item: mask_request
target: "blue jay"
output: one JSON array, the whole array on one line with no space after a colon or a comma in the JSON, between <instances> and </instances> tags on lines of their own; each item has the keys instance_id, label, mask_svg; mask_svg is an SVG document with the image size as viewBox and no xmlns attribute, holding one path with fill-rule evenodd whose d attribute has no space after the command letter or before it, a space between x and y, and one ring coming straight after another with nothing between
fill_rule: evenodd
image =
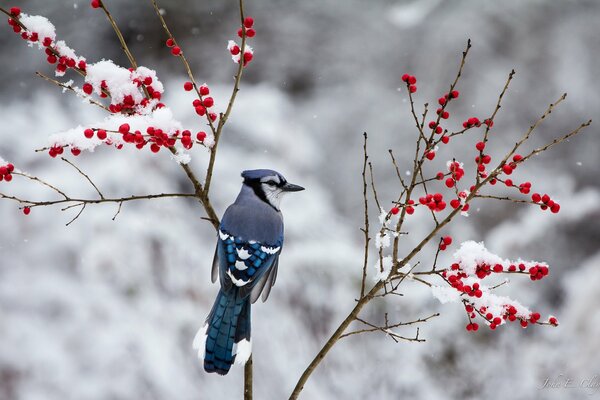
<instances>
[{"instance_id":1,"label":"blue jay","mask_svg":"<svg viewBox=\"0 0 600 400\"><path fill-rule=\"evenodd\" d=\"M262 295L262 300L266 301L277 277L278 260L283 244L283 219L279 208L281 199L285 193L304 190L303 187L289 183L281 174L272 170L258 169L242 171L243 182L241 190L235 202L227 208L220 225L217 244L212 266L212 280L213 284L219 278L221 287L204 327L199 330L194 339L193 347L198 351L198 357L204 360L204 369L208 372L215 372L222 375L227 374L234 361L243 365L251 355L251 305Z\"/></svg>"}]
</instances>

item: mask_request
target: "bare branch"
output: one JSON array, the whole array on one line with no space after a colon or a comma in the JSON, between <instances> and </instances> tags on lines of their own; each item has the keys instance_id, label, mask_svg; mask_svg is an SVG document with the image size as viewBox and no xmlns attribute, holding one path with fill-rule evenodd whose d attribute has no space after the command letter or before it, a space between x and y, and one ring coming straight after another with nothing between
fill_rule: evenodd
<instances>
[{"instance_id":1,"label":"bare branch","mask_svg":"<svg viewBox=\"0 0 600 400\"><path fill-rule=\"evenodd\" d=\"M61 157L62 161L66 162L78 171L94 188L100 197L101 199L105 199L103 195L98 188L87 174L86 174L79 168L73 163L67 159L63 157Z\"/></svg>"}]
</instances>

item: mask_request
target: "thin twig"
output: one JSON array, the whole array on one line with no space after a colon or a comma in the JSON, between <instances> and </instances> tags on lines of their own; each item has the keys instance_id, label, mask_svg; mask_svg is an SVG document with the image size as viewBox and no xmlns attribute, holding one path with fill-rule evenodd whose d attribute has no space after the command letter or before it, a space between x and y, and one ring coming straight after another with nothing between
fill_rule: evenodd
<instances>
[{"instance_id":1,"label":"thin twig","mask_svg":"<svg viewBox=\"0 0 600 400\"><path fill-rule=\"evenodd\" d=\"M367 132L364 132L363 157L364 157L362 173L363 189L364 220L364 227L362 230L364 234L364 254L363 269L362 273L360 297L364 297L365 286L366 282L369 253L369 244L370 240L369 231L368 199L367 192L368 192L368 188L366 176L366 171L368 159L367 142L368 137Z\"/></svg>"},{"instance_id":2,"label":"thin twig","mask_svg":"<svg viewBox=\"0 0 600 400\"><path fill-rule=\"evenodd\" d=\"M71 91L77 95L80 96L80 94L74 87L58 81L45 75L45 74L35 71L36 75L53 84L61 88ZM110 112L110 109L101 103L97 101L90 97L85 96L81 96L81 97L87 101L91 104L98 106L106 111Z\"/></svg>"},{"instance_id":3,"label":"thin twig","mask_svg":"<svg viewBox=\"0 0 600 400\"><path fill-rule=\"evenodd\" d=\"M82 214L85 209L87 205L86 203L79 203L81 204L78 204L82 206L78 213L77 213L73 219L71 219L67 224L66 222L66 226L68 226L74 222L74 221L78 219L81 214Z\"/></svg>"},{"instance_id":4,"label":"thin twig","mask_svg":"<svg viewBox=\"0 0 600 400\"><path fill-rule=\"evenodd\" d=\"M96 191L102 200L106 198L104 196L99 189L87 174L86 174L79 168L73 163L67 159L63 157L61 157L62 161L66 162L67 163L77 170L93 187Z\"/></svg>"},{"instance_id":5,"label":"thin twig","mask_svg":"<svg viewBox=\"0 0 600 400\"><path fill-rule=\"evenodd\" d=\"M244 5L243 0L239 0L239 5L240 21L242 29L242 38L240 49L240 57L232 91L225 113L221 113L214 139L214 144L210 152L210 157L207 169L204 189L206 197L209 193L213 172L219 141L221 136L222 130L230 115L238 92L244 67L244 57L246 46L246 30L244 27Z\"/></svg>"},{"instance_id":6,"label":"thin twig","mask_svg":"<svg viewBox=\"0 0 600 400\"><path fill-rule=\"evenodd\" d=\"M178 56L181 60L183 64L189 79L192 83L195 93L202 102L203 98L199 91L199 86L193 74L192 70L183 50L181 52ZM156 0L149 0L151 1L156 14L160 21L164 31L167 35L173 42L174 46L181 47L178 43L175 37L170 30L166 22L158 5ZM217 131L207 111L205 115L208 124L214 137L218 136L217 135Z\"/></svg>"}]
</instances>

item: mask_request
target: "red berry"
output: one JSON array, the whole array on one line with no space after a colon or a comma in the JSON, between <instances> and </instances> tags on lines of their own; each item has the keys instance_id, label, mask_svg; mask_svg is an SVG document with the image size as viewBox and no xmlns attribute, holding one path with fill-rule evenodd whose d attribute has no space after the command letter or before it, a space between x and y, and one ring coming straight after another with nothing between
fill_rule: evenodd
<instances>
[{"instance_id":1,"label":"red berry","mask_svg":"<svg viewBox=\"0 0 600 400\"><path fill-rule=\"evenodd\" d=\"M184 90L187 91L191 91L193 88L193 83L188 81L184 83Z\"/></svg>"},{"instance_id":2,"label":"red berry","mask_svg":"<svg viewBox=\"0 0 600 400\"><path fill-rule=\"evenodd\" d=\"M10 10L10 14L14 16L19 16L21 12L20 8L18 7L11 7Z\"/></svg>"},{"instance_id":3,"label":"red berry","mask_svg":"<svg viewBox=\"0 0 600 400\"><path fill-rule=\"evenodd\" d=\"M441 97L438 99L438 103L443 106L444 105L446 104L446 99L445 97Z\"/></svg>"},{"instance_id":4,"label":"red berry","mask_svg":"<svg viewBox=\"0 0 600 400\"><path fill-rule=\"evenodd\" d=\"M442 238L444 244L447 245L451 245L452 241L452 237L450 236L445 236L447 237L443 237L443 240Z\"/></svg>"},{"instance_id":5,"label":"red berry","mask_svg":"<svg viewBox=\"0 0 600 400\"><path fill-rule=\"evenodd\" d=\"M205 107L200 105L200 106L195 107L195 110L198 115L203 116L206 114L206 109Z\"/></svg>"},{"instance_id":6,"label":"red berry","mask_svg":"<svg viewBox=\"0 0 600 400\"><path fill-rule=\"evenodd\" d=\"M91 95L93 91L93 86L90 84L89 83L85 83L82 88L85 94L86 93L87 95Z\"/></svg>"},{"instance_id":7,"label":"red berry","mask_svg":"<svg viewBox=\"0 0 600 400\"><path fill-rule=\"evenodd\" d=\"M150 148L153 153L156 153L160 151L160 146L158 144L154 143L153 143Z\"/></svg>"},{"instance_id":8,"label":"red berry","mask_svg":"<svg viewBox=\"0 0 600 400\"><path fill-rule=\"evenodd\" d=\"M246 17L243 22L243 25L247 28L252 28L254 21L252 17Z\"/></svg>"},{"instance_id":9,"label":"red berry","mask_svg":"<svg viewBox=\"0 0 600 400\"><path fill-rule=\"evenodd\" d=\"M513 185L513 181L510 179L506 179L505 181L505 185L508 187L512 187Z\"/></svg>"},{"instance_id":10,"label":"red berry","mask_svg":"<svg viewBox=\"0 0 600 400\"><path fill-rule=\"evenodd\" d=\"M49 37L45 37L42 43L45 47L51 46L52 42L52 39Z\"/></svg>"},{"instance_id":11,"label":"red berry","mask_svg":"<svg viewBox=\"0 0 600 400\"><path fill-rule=\"evenodd\" d=\"M558 325L558 322L556 318L554 317L550 317L548 321L550 324L554 325Z\"/></svg>"},{"instance_id":12,"label":"red berry","mask_svg":"<svg viewBox=\"0 0 600 400\"><path fill-rule=\"evenodd\" d=\"M398 214L400 210L399 209L398 207L393 207L392 209L391 207L391 211L390 209L391 214L396 215Z\"/></svg>"},{"instance_id":13,"label":"red berry","mask_svg":"<svg viewBox=\"0 0 600 400\"><path fill-rule=\"evenodd\" d=\"M524 158L519 154L515 154L513 157L513 161L516 162L518 162L522 160Z\"/></svg>"},{"instance_id":14,"label":"red berry","mask_svg":"<svg viewBox=\"0 0 600 400\"><path fill-rule=\"evenodd\" d=\"M71 153L75 156L76 156L80 155L81 151L81 150L75 147L74 147L72 148L71 149Z\"/></svg>"},{"instance_id":15,"label":"red berry","mask_svg":"<svg viewBox=\"0 0 600 400\"><path fill-rule=\"evenodd\" d=\"M443 129L442 127L438 125L435 129L435 132L438 134L442 133Z\"/></svg>"},{"instance_id":16,"label":"red berry","mask_svg":"<svg viewBox=\"0 0 600 400\"><path fill-rule=\"evenodd\" d=\"M247 29L246 34L247 37L251 38L255 36L256 32L254 29Z\"/></svg>"},{"instance_id":17,"label":"red berry","mask_svg":"<svg viewBox=\"0 0 600 400\"><path fill-rule=\"evenodd\" d=\"M445 111L444 110L441 116L444 119L448 119L450 115L449 112Z\"/></svg>"},{"instance_id":18,"label":"red berry","mask_svg":"<svg viewBox=\"0 0 600 400\"><path fill-rule=\"evenodd\" d=\"M403 74L401 78L402 81L407 82L408 82L408 80L410 76L411 75L405 74Z\"/></svg>"},{"instance_id":19,"label":"red berry","mask_svg":"<svg viewBox=\"0 0 600 400\"><path fill-rule=\"evenodd\" d=\"M460 93L458 92L460 91L454 90L450 93L450 97L453 98L458 98Z\"/></svg>"},{"instance_id":20,"label":"red berry","mask_svg":"<svg viewBox=\"0 0 600 400\"><path fill-rule=\"evenodd\" d=\"M503 172L508 175L512 174L513 168L508 164L504 164L502 168Z\"/></svg>"},{"instance_id":21,"label":"red berry","mask_svg":"<svg viewBox=\"0 0 600 400\"><path fill-rule=\"evenodd\" d=\"M209 113L209 116L210 120L214 122L217 118L217 114L213 112Z\"/></svg>"},{"instance_id":22,"label":"red berry","mask_svg":"<svg viewBox=\"0 0 600 400\"><path fill-rule=\"evenodd\" d=\"M177 56L181 55L181 48L178 46L174 46L171 50L172 55Z\"/></svg>"},{"instance_id":23,"label":"red berry","mask_svg":"<svg viewBox=\"0 0 600 400\"><path fill-rule=\"evenodd\" d=\"M414 208L415 207L409 206L407 207L406 208L406 213L410 215L412 215L413 214L415 210Z\"/></svg>"},{"instance_id":24,"label":"red berry","mask_svg":"<svg viewBox=\"0 0 600 400\"><path fill-rule=\"evenodd\" d=\"M408 79L408 83L411 85L415 85L417 81L416 77L414 76L410 76Z\"/></svg>"},{"instance_id":25,"label":"red berry","mask_svg":"<svg viewBox=\"0 0 600 400\"><path fill-rule=\"evenodd\" d=\"M89 128L84 130L84 136L89 139L93 137L94 135L94 131L91 129Z\"/></svg>"},{"instance_id":26,"label":"red berry","mask_svg":"<svg viewBox=\"0 0 600 400\"><path fill-rule=\"evenodd\" d=\"M119 131L122 134L126 134L130 132L130 125L126 123L125 123L121 125L120 124Z\"/></svg>"},{"instance_id":27,"label":"red berry","mask_svg":"<svg viewBox=\"0 0 600 400\"><path fill-rule=\"evenodd\" d=\"M447 178L445 182L445 184L448 188L452 188L453 187L455 182L453 178Z\"/></svg>"},{"instance_id":28,"label":"red berry","mask_svg":"<svg viewBox=\"0 0 600 400\"><path fill-rule=\"evenodd\" d=\"M480 152L484 150L485 146L485 143L483 142L478 142L475 147L476 147L476 149L480 151Z\"/></svg>"},{"instance_id":29,"label":"red berry","mask_svg":"<svg viewBox=\"0 0 600 400\"><path fill-rule=\"evenodd\" d=\"M91 3L91 7L94 8L99 8L101 5L101 1L99 0L92 0Z\"/></svg>"},{"instance_id":30,"label":"red berry","mask_svg":"<svg viewBox=\"0 0 600 400\"><path fill-rule=\"evenodd\" d=\"M425 157L429 160L433 160L435 157L435 151L428 151L425 155Z\"/></svg>"},{"instance_id":31,"label":"red berry","mask_svg":"<svg viewBox=\"0 0 600 400\"><path fill-rule=\"evenodd\" d=\"M454 199L450 201L450 203L451 207L455 209L459 207L460 207L461 201L457 199Z\"/></svg>"},{"instance_id":32,"label":"red berry","mask_svg":"<svg viewBox=\"0 0 600 400\"><path fill-rule=\"evenodd\" d=\"M544 194L541 199L543 203L547 203L546 204L550 201L550 199L549 195L545 194Z\"/></svg>"},{"instance_id":33,"label":"red berry","mask_svg":"<svg viewBox=\"0 0 600 400\"><path fill-rule=\"evenodd\" d=\"M208 108L212 107L214 104L214 99L211 97L205 97L202 102L203 102L203 105Z\"/></svg>"},{"instance_id":34,"label":"red berry","mask_svg":"<svg viewBox=\"0 0 600 400\"><path fill-rule=\"evenodd\" d=\"M174 40L171 38L170 38L166 40L166 46L171 47L175 46L174 45Z\"/></svg>"},{"instance_id":35,"label":"red berry","mask_svg":"<svg viewBox=\"0 0 600 400\"><path fill-rule=\"evenodd\" d=\"M442 136L441 138L441 142L445 144L446 144L449 142L450 138L447 136Z\"/></svg>"},{"instance_id":36,"label":"red berry","mask_svg":"<svg viewBox=\"0 0 600 400\"><path fill-rule=\"evenodd\" d=\"M5 174L4 176L4 180L7 182L13 181L12 180L12 176L9 172L9 174Z\"/></svg>"},{"instance_id":37,"label":"red berry","mask_svg":"<svg viewBox=\"0 0 600 400\"><path fill-rule=\"evenodd\" d=\"M209 88L205 85L201 85L199 89L199 92L201 96L205 96L209 94L210 92Z\"/></svg>"},{"instance_id":38,"label":"red berry","mask_svg":"<svg viewBox=\"0 0 600 400\"><path fill-rule=\"evenodd\" d=\"M410 85L409 88L410 93L414 93L418 90L417 89L416 85Z\"/></svg>"},{"instance_id":39,"label":"red berry","mask_svg":"<svg viewBox=\"0 0 600 400\"><path fill-rule=\"evenodd\" d=\"M196 138L198 141L203 142L207 135L206 134L204 131L201 131L197 133Z\"/></svg>"},{"instance_id":40,"label":"red berry","mask_svg":"<svg viewBox=\"0 0 600 400\"><path fill-rule=\"evenodd\" d=\"M245 52L243 57L244 61L244 63L246 63L250 62L253 58L253 54L249 52Z\"/></svg>"},{"instance_id":41,"label":"red berry","mask_svg":"<svg viewBox=\"0 0 600 400\"><path fill-rule=\"evenodd\" d=\"M237 32L237 34L241 39L243 36L244 30L243 28L239 28Z\"/></svg>"},{"instance_id":42,"label":"red berry","mask_svg":"<svg viewBox=\"0 0 600 400\"><path fill-rule=\"evenodd\" d=\"M496 264L493 269L494 271L494 272L498 273L503 271L503 266L500 264Z\"/></svg>"},{"instance_id":43,"label":"red berry","mask_svg":"<svg viewBox=\"0 0 600 400\"><path fill-rule=\"evenodd\" d=\"M554 203L550 208L551 212L554 213L558 213L560 210L560 205L558 203Z\"/></svg>"},{"instance_id":44,"label":"red berry","mask_svg":"<svg viewBox=\"0 0 600 400\"><path fill-rule=\"evenodd\" d=\"M239 46L235 45L231 47L230 52L233 55L238 55L240 53L240 49Z\"/></svg>"},{"instance_id":45,"label":"red berry","mask_svg":"<svg viewBox=\"0 0 600 400\"><path fill-rule=\"evenodd\" d=\"M25 215L29 215L31 211L31 208L29 207L25 207L23 208L23 212Z\"/></svg>"},{"instance_id":46,"label":"red berry","mask_svg":"<svg viewBox=\"0 0 600 400\"><path fill-rule=\"evenodd\" d=\"M97 132L97 137L101 140L105 140L107 137L107 132L105 130L101 129L100 128Z\"/></svg>"}]
</instances>

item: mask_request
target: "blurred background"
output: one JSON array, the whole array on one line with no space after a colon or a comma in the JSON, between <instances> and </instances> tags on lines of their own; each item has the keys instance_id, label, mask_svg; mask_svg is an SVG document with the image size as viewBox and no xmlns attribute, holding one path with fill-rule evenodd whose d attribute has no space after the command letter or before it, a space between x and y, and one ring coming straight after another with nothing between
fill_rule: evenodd
<instances>
[{"instance_id":1,"label":"blurred background","mask_svg":"<svg viewBox=\"0 0 600 400\"><path fill-rule=\"evenodd\" d=\"M567 90L569 97L536 132L529 150L573 129L600 110L597 73L600 66L600 1L578 0L555 2L538 0L468 1L246 0L246 13L255 18L254 59L246 71L239 96L219 149L211 197L219 214L234 200L241 182L240 170L260 167L273 168L308 189L283 201L287 237L278 280L268 302L253 307L255 399L286 399L304 368L351 308L359 292L362 261L362 131L369 131L369 147L380 198L387 209L400 190L386 149L393 148L403 171L410 167L415 135L401 76L405 71L418 77L417 103L435 103L454 77L468 37L474 44L460 84L461 98L451 105L450 127L458 127L468 116L489 117L510 69L518 71L496 120L491 139L492 155L498 158L559 95ZM89 206L74 224L64 227L77 211L39 206L26 218L11 201L0 201L0 399L233 399L242 397L242 368L235 368L225 377L205 374L191 346L195 332L203 323L218 289L209 279L215 236L198 203L177 198L126 204L113 222L116 205ZM304 399L412 398L417 399L584 399L600 395L599 389L541 389L546 379L599 380L600 290L600 169L597 123L581 135L540 156L514 174L514 182L533 181L533 191L551 194L563 207L557 216L532 207L474 202L469 218L458 218L446 231L457 243L468 240L484 241L489 250L504 257L548 261L552 274L540 283L518 278L498 290L547 315L554 313L562 324L557 328L507 326L467 333L465 315L458 304L441 305L424 286L405 283L402 296L375 300L364 310L363 318L378 322L386 311L391 319L408 321L438 311L443 315L420 328L426 343L398 343L378 334L354 336L338 343L305 386ZM32 150L46 145L49 134L104 118L100 112L34 76L34 71L53 73L41 51L28 48L6 25L1 33L0 156L24 170L48 180L74 196L95 196L94 190L67 164ZM235 68L226 49L228 39L237 39L237 1L164 0L165 16L191 62L197 80L210 84L219 110L226 108ZM106 0L140 64L156 69L167 90L165 100L185 126L199 131L205 123L193 113L191 94L183 91L183 66L163 45L165 38L149 1ZM75 159L108 196L191 190L179 166L166 154L104 148ZM90 9L88 1L0 1L3 8L18 5L27 13L45 15L57 26L57 35L91 62L105 58L128 65L102 12ZM473 177L473 146L479 134L472 134L440 152L427 173L436 173L452 155L464 162ZM0 182L0 191L37 199L51 198L52 192L17 177L11 184ZM416 243L432 227L429 215L419 209L410 221L404 247ZM191 166L200 174L205 168L208 152L195 147ZM427 269L435 252L429 246L418 259ZM455 245L440 261L449 264ZM409 337L413 329L398 331ZM495 194L509 193L497 186ZM372 222L379 212L372 207Z\"/></svg>"}]
</instances>

